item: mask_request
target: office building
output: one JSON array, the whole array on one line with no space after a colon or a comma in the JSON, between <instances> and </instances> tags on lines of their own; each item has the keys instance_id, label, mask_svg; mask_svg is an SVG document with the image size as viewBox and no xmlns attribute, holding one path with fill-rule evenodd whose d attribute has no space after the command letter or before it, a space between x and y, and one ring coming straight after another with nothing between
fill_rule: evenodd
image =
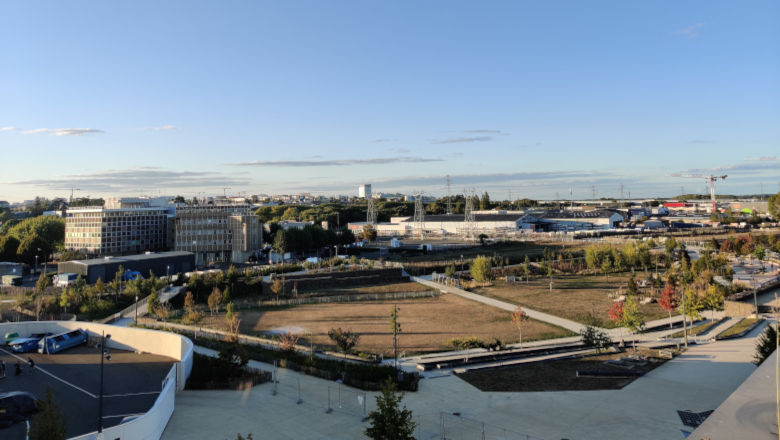
<instances>
[{"instance_id":1,"label":"office building","mask_svg":"<svg viewBox=\"0 0 780 440\"><path fill-rule=\"evenodd\" d=\"M168 250L170 244L168 237L168 217L169 213L168 200L163 198L155 198L124 197L120 198L107 199L104 206L71 207L65 214L66 225L64 246L66 250L75 251L91 256L114 255L131 255L149 251L155 252Z\"/></svg>"},{"instance_id":2,"label":"office building","mask_svg":"<svg viewBox=\"0 0 780 440\"><path fill-rule=\"evenodd\" d=\"M176 205L172 228L174 235L174 250L179 251L185 251L195 253L197 265L222 262L245 262L252 254L256 254L262 247L262 226L249 204L212 203L214 204Z\"/></svg>"}]
</instances>

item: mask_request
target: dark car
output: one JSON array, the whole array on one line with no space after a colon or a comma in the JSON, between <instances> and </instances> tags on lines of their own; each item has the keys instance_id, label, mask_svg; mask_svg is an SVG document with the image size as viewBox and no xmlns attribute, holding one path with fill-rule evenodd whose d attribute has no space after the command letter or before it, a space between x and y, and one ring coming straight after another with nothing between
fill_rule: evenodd
<instances>
[{"instance_id":1,"label":"dark car","mask_svg":"<svg viewBox=\"0 0 780 440\"><path fill-rule=\"evenodd\" d=\"M30 416L38 412L38 401L32 394L24 392L9 392L0 394L0 428L10 427L14 423L23 422Z\"/></svg>"}]
</instances>

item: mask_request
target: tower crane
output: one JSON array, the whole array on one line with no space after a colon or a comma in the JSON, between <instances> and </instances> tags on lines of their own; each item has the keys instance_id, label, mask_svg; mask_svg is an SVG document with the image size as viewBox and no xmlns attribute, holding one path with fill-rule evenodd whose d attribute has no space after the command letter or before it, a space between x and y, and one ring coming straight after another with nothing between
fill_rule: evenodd
<instances>
[{"instance_id":1,"label":"tower crane","mask_svg":"<svg viewBox=\"0 0 780 440\"><path fill-rule=\"evenodd\" d=\"M709 182L711 196L712 212L713 214L717 212L714 183L717 180L723 180L727 178L727 175L717 176L711 175L707 176L698 174L667 174L666 177L693 178L699 178L708 180Z\"/></svg>"}]
</instances>

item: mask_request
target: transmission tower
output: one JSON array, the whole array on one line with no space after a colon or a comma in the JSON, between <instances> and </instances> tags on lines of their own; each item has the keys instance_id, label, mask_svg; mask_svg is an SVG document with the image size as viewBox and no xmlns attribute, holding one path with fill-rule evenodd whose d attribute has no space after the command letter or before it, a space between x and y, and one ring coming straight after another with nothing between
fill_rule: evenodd
<instances>
[{"instance_id":1,"label":"transmission tower","mask_svg":"<svg viewBox=\"0 0 780 440\"><path fill-rule=\"evenodd\" d=\"M620 187L621 201L622 203L623 199L624 191L624 187L622 183L621 183Z\"/></svg>"},{"instance_id":2,"label":"transmission tower","mask_svg":"<svg viewBox=\"0 0 780 440\"><path fill-rule=\"evenodd\" d=\"M424 237L425 219L425 209L423 201L424 195L424 190L422 191L413 193L415 201L414 228L419 235L420 240Z\"/></svg>"},{"instance_id":3,"label":"transmission tower","mask_svg":"<svg viewBox=\"0 0 780 440\"><path fill-rule=\"evenodd\" d=\"M371 226L372 228L376 229L377 217L375 209L375 202L373 197L369 197L367 201L367 225Z\"/></svg>"},{"instance_id":4,"label":"transmission tower","mask_svg":"<svg viewBox=\"0 0 780 440\"><path fill-rule=\"evenodd\" d=\"M471 236L475 226L475 222L473 210L474 210L473 203L473 199L475 192L473 188L471 191L464 189L465 206L464 221L464 236L467 238Z\"/></svg>"},{"instance_id":5,"label":"transmission tower","mask_svg":"<svg viewBox=\"0 0 780 440\"><path fill-rule=\"evenodd\" d=\"M595 196L597 192L595 188L596 187L592 185L591 188L592 196L592 200L595 205Z\"/></svg>"},{"instance_id":6,"label":"transmission tower","mask_svg":"<svg viewBox=\"0 0 780 440\"><path fill-rule=\"evenodd\" d=\"M447 175L446 178L447 200L447 211L446 211L448 215L452 214L451 203L451 182L450 175Z\"/></svg>"}]
</instances>

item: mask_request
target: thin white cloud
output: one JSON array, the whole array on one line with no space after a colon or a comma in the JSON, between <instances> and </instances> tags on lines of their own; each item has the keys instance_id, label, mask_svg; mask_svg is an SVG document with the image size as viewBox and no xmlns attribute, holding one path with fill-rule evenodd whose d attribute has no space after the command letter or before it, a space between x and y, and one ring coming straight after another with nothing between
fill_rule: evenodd
<instances>
[{"instance_id":1,"label":"thin white cloud","mask_svg":"<svg viewBox=\"0 0 780 440\"><path fill-rule=\"evenodd\" d=\"M371 142L379 143L384 142L392 142L396 140L392 139L376 139Z\"/></svg>"},{"instance_id":2,"label":"thin white cloud","mask_svg":"<svg viewBox=\"0 0 780 440\"><path fill-rule=\"evenodd\" d=\"M697 23L682 29L675 31L676 34L684 36L688 38L695 38L699 35L699 31L704 27L704 23Z\"/></svg>"},{"instance_id":3,"label":"thin white cloud","mask_svg":"<svg viewBox=\"0 0 780 440\"><path fill-rule=\"evenodd\" d=\"M79 136L87 134L104 133L104 130L85 128L74 128L52 129L43 128L39 129L24 131L23 130L23 134L35 134L46 133L51 134L57 136Z\"/></svg>"},{"instance_id":4,"label":"thin white cloud","mask_svg":"<svg viewBox=\"0 0 780 440\"><path fill-rule=\"evenodd\" d=\"M431 162L442 161L442 159L435 159L415 157L399 157L395 158L382 158L360 159L338 160L310 161L299 161L295 160L289 161L260 161L233 163L224 164L230 166L249 166L272 167L305 167L328 166L372 165L399 163L408 163Z\"/></svg>"},{"instance_id":5,"label":"thin white cloud","mask_svg":"<svg viewBox=\"0 0 780 440\"><path fill-rule=\"evenodd\" d=\"M28 186L53 190L67 190L74 186L78 187L85 191L91 191L105 194L115 192L135 191L141 188L203 188L207 187L220 188L230 186L247 186L251 181L246 178L238 178L215 172L194 172L186 171L182 172L168 171L157 167L141 166L122 170L106 170L89 173L57 175L52 178L4 182L0 183L11 185Z\"/></svg>"},{"instance_id":6,"label":"thin white cloud","mask_svg":"<svg viewBox=\"0 0 780 440\"><path fill-rule=\"evenodd\" d=\"M174 126L170 125L166 125L162 127L149 127L139 128L136 130L145 131L149 131L170 130L178 130L181 128Z\"/></svg>"},{"instance_id":7,"label":"thin white cloud","mask_svg":"<svg viewBox=\"0 0 780 440\"><path fill-rule=\"evenodd\" d=\"M8 127L2 127L1 126L0 131L15 131L22 130L21 128L17 127L10 126Z\"/></svg>"},{"instance_id":8,"label":"thin white cloud","mask_svg":"<svg viewBox=\"0 0 780 440\"><path fill-rule=\"evenodd\" d=\"M501 130L489 129L475 129L471 130L466 130L463 132L470 133L488 133L501 134Z\"/></svg>"},{"instance_id":9,"label":"thin white cloud","mask_svg":"<svg viewBox=\"0 0 780 440\"><path fill-rule=\"evenodd\" d=\"M468 137L454 138L443 140L438 140L429 142L432 144L447 144L456 143L471 142L488 141L492 140L492 137L486 136L479 137Z\"/></svg>"}]
</instances>

